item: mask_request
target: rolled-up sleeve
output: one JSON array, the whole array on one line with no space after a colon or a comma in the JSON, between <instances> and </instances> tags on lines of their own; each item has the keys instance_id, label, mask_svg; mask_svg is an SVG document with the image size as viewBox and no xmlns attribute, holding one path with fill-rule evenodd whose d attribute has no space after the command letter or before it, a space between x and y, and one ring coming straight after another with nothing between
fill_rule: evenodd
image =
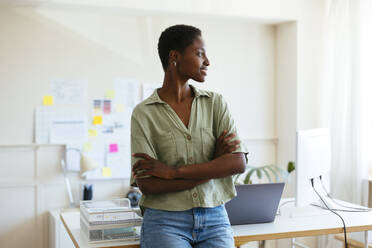
<instances>
[{"instance_id":1,"label":"rolled-up sleeve","mask_svg":"<svg viewBox=\"0 0 372 248\"><path fill-rule=\"evenodd\" d=\"M144 129L137 117L136 118L133 114L131 120L131 154L138 153L145 153L149 155L151 157L157 159L155 151L150 138L144 131ZM132 156L131 157L131 168L133 168L133 166L137 161L143 159L141 158L136 158ZM137 186L136 182L133 176L133 173L131 173L130 182L131 186ZM143 178L152 177L150 176L144 176Z\"/></svg>"},{"instance_id":2,"label":"rolled-up sleeve","mask_svg":"<svg viewBox=\"0 0 372 248\"><path fill-rule=\"evenodd\" d=\"M215 113L215 120L217 124L216 127L216 133L218 138L221 135L224 130L227 130L227 135L233 133L237 135L232 139L230 141L240 140L241 142L239 147L232 152L233 153L244 153L247 162L247 160L248 150L244 143L243 143L239 137L235 123L234 119L230 113L228 106L222 95L219 95L216 99L215 108L216 106Z\"/></svg>"}]
</instances>

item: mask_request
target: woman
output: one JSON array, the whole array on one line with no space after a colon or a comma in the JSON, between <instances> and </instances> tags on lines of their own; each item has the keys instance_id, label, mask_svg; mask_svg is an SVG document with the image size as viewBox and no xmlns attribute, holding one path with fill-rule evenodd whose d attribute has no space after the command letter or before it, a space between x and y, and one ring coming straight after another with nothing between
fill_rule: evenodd
<instances>
[{"instance_id":1,"label":"woman","mask_svg":"<svg viewBox=\"0 0 372 248\"><path fill-rule=\"evenodd\" d=\"M223 204L232 199L236 194L231 175L244 172L246 164L245 155L246 151L240 147L233 120L230 115L226 104L221 95L213 92L201 90L188 84L189 79L202 83L205 79L209 64L200 30L192 26L176 25L165 29L159 38L158 51L165 74L162 88L156 89L151 96L135 107L132 114L131 127L132 173L131 184L138 185L143 194L140 205L144 215L141 233L141 248L173 247L177 248L192 247L224 247L234 247L232 230Z\"/></svg>"}]
</instances>

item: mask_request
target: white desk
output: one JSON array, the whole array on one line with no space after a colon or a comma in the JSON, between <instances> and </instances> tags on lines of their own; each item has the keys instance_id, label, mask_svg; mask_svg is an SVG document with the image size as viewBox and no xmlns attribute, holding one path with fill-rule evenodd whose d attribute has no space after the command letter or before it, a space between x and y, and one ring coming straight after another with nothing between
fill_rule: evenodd
<instances>
[{"instance_id":1,"label":"white desk","mask_svg":"<svg viewBox=\"0 0 372 248\"><path fill-rule=\"evenodd\" d=\"M306 207L306 211L309 211L309 216L304 212L302 217L290 217L283 213L283 216L277 216L274 222L261 224L233 226L234 234L237 246L241 245L249 241L266 240L312 236L343 233L343 225L341 219L327 210L319 209L315 207ZM348 233L353 232L359 232L364 231L368 234L367 230L372 230L372 212L356 213L352 213L338 212L344 219L346 226L346 230ZM315 214L311 216L312 209L315 209ZM281 212L284 212L285 207L283 207Z\"/></svg>"},{"instance_id":2,"label":"white desk","mask_svg":"<svg viewBox=\"0 0 372 248\"><path fill-rule=\"evenodd\" d=\"M332 234L343 233L343 226L340 218L326 210L319 209L315 207L307 207L302 210L302 217L291 217L287 215L285 210L290 208L289 204L281 207L282 215L276 217L274 222L270 223L243 225L233 226L234 233L235 245L239 247L241 245L251 241L267 240L287 238L291 238ZM73 242L77 248L104 247L109 247L116 248L120 247L133 248L139 248L139 242L108 242L90 245L80 237L80 215L78 210L66 212L61 214L61 219L65 226ZM347 232L358 232L372 230L372 212L356 213L352 213L338 212L344 219Z\"/></svg>"}]
</instances>

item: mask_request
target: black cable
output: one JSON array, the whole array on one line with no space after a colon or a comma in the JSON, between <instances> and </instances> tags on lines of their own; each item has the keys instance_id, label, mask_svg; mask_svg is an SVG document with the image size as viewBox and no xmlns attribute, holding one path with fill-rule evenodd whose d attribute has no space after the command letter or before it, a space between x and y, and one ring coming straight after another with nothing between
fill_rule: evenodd
<instances>
[{"instance_id":1,"label":"black cable","mask_svg":"<svg viewBox=\"0 0 372 248\"><path fill-rule=\"evenodd\" d=\"M336 201L334 197L329 193L327 191L324 185L322 180L322 176L320 174L319 178L323 189L326 194L332 201L333 202L338 205L342 207L357 210L361 210L359 211L348 211L346 210L332 209L337 211L352 212L368 212L372 210L371 208L362 208L347 206L340 203Z\"/></svg>"},{"instance_id":2,"label":"black cable","mask_svg":"<svg viewBox=\"0 0 372 248\"><path fill-rule=\"evenodd\" d=\"M336 212L331 209L330 209L321 196L316 190L314 186L314 180L315 179L311 178L311 184L313 189L323 203L327 208L329 210L336 215L342 220L344 233L345 248L348 248L346 232L346 226L344 221L342 217Z\"/></svg>"}]
</instances>

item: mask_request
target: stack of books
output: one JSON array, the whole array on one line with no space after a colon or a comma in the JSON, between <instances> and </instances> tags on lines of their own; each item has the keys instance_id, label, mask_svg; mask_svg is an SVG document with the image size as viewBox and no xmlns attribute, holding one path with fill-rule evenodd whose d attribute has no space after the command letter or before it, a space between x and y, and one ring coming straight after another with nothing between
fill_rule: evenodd
<instances>
[{"instance_id":1,"label":"stack of books","mask_svg":"<svg viewBox=\"0 0 372 248\"><path fill-rule=\"evenodd\" d=\"M128 198L124 198L122 199L117 199L102 201L81 201L80 206L80 223L81 231L87 239L88 243L105 242L112 240L118 241L127 240L138 240L140 227L142 223L142 218L136 213L135 209L132 209Z\"/></svg>"}]
</instances>

